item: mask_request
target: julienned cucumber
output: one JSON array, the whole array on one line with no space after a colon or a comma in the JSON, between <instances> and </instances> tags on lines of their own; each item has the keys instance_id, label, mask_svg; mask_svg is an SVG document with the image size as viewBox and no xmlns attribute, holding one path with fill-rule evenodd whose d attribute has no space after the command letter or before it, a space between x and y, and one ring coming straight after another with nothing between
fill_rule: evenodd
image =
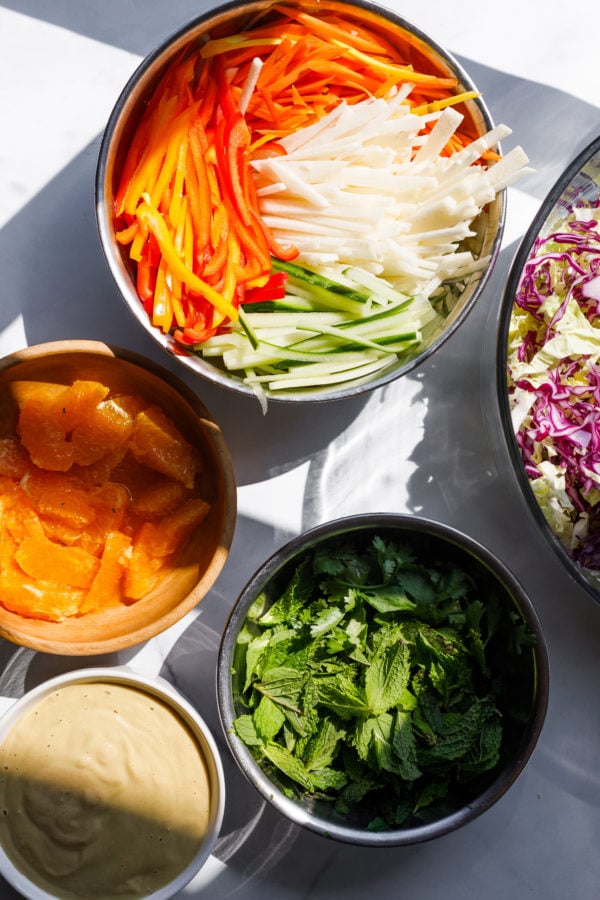
<instances>
[{"instance_id":1,"label":"julienned cucumber","mask_svg":"<svg viewBox=\"0 0 600 900\"><path fill-rule=\"evenodd\" d=\"M370 292L357 290L350 286L334 280L324 275L290 262L272 257L272 267L274 271L283 272L287 274L290 281L294 281L342 295L352 300L362 303L369 301Z\"/></svg>"},{"instance_id":2,"label":"julienned cucumber","mask_svg":"<svg viewBox=\"0 0 600 900\"><path fill-rule=\"evenodd\" d=\"M227 331L216 335L194 349L206 358L220 359L227 370L234 372L253 388L262 405L266 409L266 398L263 387L273 391L294 391L345 383L359 384L394 365L396 360L414 351L421 341L422 329L439 316L425 296L411 297L395 289L392 284L356 267L315 271L295 263L273 259L273 271L287 274L286 294L282 299L250 304L240 309L239 321Z\"/></svg>"}]
</instances>

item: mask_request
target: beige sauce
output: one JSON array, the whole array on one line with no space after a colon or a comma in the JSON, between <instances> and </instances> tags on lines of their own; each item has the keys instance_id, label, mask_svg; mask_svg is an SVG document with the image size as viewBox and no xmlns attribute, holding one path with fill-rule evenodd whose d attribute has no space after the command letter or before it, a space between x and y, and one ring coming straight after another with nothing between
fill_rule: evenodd
<instances>
[{"instance_id":1,"label":"beige sauce","mask_svg":"<svg viewBox=\"0 0 600 900\"><path fill-rule=\"evenodd\" d=\"M17 867L39 886L61 898L136 898L146 896L177 876L192 859L202 843L209 821L209 785L204 757L194 737L174 711L158 699L132 687L116 683L94 682L63 686L39 702L14 725L0 747L0 842Z\"/></svg>"}]
</instances>

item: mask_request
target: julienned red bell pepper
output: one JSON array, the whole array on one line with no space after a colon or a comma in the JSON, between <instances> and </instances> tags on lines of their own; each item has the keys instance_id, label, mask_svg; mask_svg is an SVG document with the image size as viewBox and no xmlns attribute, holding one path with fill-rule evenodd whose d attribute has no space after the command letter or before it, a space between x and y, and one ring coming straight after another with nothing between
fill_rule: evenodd
<instances>
[{"instance_id":1,"label":"julienned red bell pepper","mask_svg":"<svg viewBox=\"0 0 600 900\"><path fill-rule=\"evenodd\" d=\"M247 289L245 293L243 301L244 305L254 303L264 302L269 300L284 299L288 280L288 274L284 272L273 272L264 286Z\"/></svg>"}]
</instances>

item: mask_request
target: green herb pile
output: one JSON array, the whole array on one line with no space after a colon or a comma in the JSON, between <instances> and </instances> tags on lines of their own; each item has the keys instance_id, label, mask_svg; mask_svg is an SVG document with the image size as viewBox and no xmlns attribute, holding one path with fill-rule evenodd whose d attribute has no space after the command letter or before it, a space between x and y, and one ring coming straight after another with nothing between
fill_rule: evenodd
<instances>
[{"instance_id":1,"label":"green herb pile","mask_svg":"<svg viewBox=\"0 0 600 900\"><path fill-rule=\"evenodd\" d=\"M471 797L500 763L507 741L514 738L526 719L533 692L532 656L521 651L534 640L519 614L491 579L474 577L469 564L434 555L436 543L420 546L377 537L363 544L358 536L334 540L297 558L292 575L279 587L273 600L264 593L253 604L238 638L232 679L239 714L234 723L235 732L288 794L300 794L331 803L348 824L363 824L374 831L430 820L452 811Z\"/></svg>"}]
</instances>

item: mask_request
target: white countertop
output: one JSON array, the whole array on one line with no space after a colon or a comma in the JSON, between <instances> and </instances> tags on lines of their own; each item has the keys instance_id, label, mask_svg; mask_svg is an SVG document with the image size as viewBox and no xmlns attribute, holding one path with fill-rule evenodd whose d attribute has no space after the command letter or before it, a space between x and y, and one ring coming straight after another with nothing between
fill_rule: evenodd
<instances>
[{"instance_id":1,"label":"white countertop","mask_svg":"<svg viewBox=\"0 0 600 900\"><path fill-rule=\"evenodd\" d=\"M46 677L81 665L127 662L145 672L160 672L198 706L221 742L227 779L227 806L221 837L208 865L180 896L253 900L386 898L520 900L593 900L600 889L600 775L600 707L597 688L600 672L600 606L571 579L535 527L508 464L496 416L493 386L497 310L516 245L560 171L600 132L600 79L598 72L599 4L508 0L495 6L466 0L456 2L388 0L387 6L428 32L460 61L480 89L495 122L508 124L514 132L502 148L522 144L536 171L510 190L502 253L475 311L435 356L403 380L358 399L318 405L272 405L264 417L257 403L206 384L181 369L141 332L119 296L102 255L94 215L94 174L102 129L123 85L143 56L183 23L213 5L205 0L105 0L95 3L65 0L0 0L0 355L44 341L85 337L130 347L169 367L194 388L222 427L231 449L238 483L239 517L231 555L214 589L191 616L151 643L111 658L79 660L40 655L0 641L0 693L5 704ZM512 569L532 597L547 637L550 660L550 704L541 740L522 776L490 811L452 835L413 847L377 850L339 845L290 825L260 799L231 762L219 729L214 691L217 646L227 615L244 582L270 553L300 531L337 516L364 511L415 512L461 528L494 550ZM0 881L1 898L17 896Z\"/></svg>"}]
</instances>

